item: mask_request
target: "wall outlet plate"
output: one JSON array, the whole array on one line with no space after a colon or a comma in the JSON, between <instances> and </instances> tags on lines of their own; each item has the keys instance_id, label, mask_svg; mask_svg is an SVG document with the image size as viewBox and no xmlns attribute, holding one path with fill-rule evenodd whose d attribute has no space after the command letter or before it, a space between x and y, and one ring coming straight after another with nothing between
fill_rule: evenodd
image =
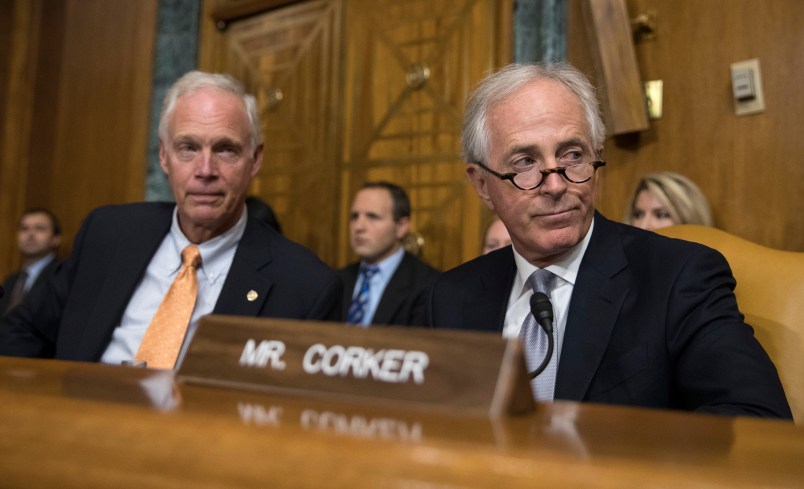
<instances>
[{"instance_id":1,"label":"wall outlet plate","mask_svg":"<svg viewBox=\"0 0 804 489\"><path fill-rule=\"evenodd\" d=\"M751 59L731 64L732 95L734 100L735 114L739 116L759 113L765 111L765 105L760 68L758 59Z\"/></svg>"}]
</instances>

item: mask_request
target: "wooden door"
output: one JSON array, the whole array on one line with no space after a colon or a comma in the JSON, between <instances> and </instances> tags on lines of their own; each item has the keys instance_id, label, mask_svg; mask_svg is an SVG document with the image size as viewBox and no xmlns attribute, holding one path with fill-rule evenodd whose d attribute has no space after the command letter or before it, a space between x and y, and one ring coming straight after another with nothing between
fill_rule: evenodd
<instances>
[{"instance_id":1,"label":"wooden door","mask_svg":"<svg viewBox=\"0 0 804 489\"><path fill-rule=\"evenodd\" d=\"M390 180L405 187L411 197L414 229L424 237L423 257L435 266L447 269L479 254L481 224L487 216L465 177L459 142L463 102L470 89L485 73L508 62L511 42L511 0L314 0L256 13L230 23L223 32L206 28L202 37L201 68L229 72L244 81L250 90L259 95L265 133L265 165L251 190L274 206L286 235L311 249L333 266L342 266L354 258L348 245L348 212L354 192L367 180Z\"/></svg>"}]
</instances>

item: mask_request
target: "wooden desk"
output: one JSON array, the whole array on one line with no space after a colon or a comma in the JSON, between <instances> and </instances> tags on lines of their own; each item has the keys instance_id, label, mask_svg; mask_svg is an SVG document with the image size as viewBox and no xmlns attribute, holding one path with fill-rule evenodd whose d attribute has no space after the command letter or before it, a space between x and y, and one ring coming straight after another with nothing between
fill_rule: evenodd
<instances>
[{"instance_id":1,"label":"wooden desk","mask_svg":"<svg viewBox=\"0 0 804 489\"><path fill-rule=\"evenodd\" d=\"M175 384L171 373L102 365L0 357L0 488L54 488L185 488L290 487L513 488L526 487L679 488L804 487L804 432L790 423L564 402L541 406L531 415L499 419L456 416L373 407Z\"/></svg>"}]
</instances>

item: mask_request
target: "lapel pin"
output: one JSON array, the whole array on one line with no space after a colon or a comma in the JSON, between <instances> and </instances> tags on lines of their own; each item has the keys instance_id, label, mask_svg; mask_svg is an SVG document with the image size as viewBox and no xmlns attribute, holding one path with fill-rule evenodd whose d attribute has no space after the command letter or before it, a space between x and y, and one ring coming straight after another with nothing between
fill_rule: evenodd
<instances>
[{"instance_id":1,"label":"lapel pin","mask_svg":"<svg viewBox=\"0 0 804 489\"><path fill-rule=\"evenodd\" d=\"M255 301L258 297L258 293L256 291L252 290L250 290L247 294L247 300L251 302Z\"/></svg>"}]
</instances>

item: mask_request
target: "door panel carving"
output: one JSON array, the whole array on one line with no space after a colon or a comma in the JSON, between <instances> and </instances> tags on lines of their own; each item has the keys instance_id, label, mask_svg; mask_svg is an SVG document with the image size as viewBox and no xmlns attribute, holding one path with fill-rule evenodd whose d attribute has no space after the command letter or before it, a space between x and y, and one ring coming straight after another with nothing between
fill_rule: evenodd
<instances>
[{"instance_id":1,"label":"door panel carving","mask_svg":"<svg viewBox=\"0 0 804 489\"><path fill-rule=\"evenodd\" d=\"M239 77L259 96L266 136L264 167L251 190L273 205L288 236L312 249L332 266L341 266L354 258L348 246L348 212L354 192L367 180L390 180L408 189L413 207L413 229L425 238L423 257L432 264L445 270L479 254L481 226L487 215L465 177L459 141L463 102L471 88L485 73L508 62L511 39L511 0L320 0L299 3L231 23L225 31L215 34L226 46L213 62L215 68Z\"/></svg>"}]
</instances>

